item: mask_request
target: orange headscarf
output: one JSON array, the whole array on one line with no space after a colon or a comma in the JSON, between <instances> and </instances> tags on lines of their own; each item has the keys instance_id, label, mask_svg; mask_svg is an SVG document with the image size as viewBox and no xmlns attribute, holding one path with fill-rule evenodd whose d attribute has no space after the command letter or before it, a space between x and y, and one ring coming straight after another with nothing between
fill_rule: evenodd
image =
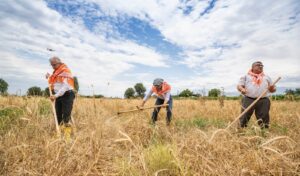
<instances>
[{"instance_id":1,"label":"orange headscarf","mask_svg":"<svg viewBox=\"0 0 300 176\"><path fill-rule=\"evenodd\" d=\"M152 91L158 95L162 96L163 94L171 90L171 86L165 82L163 82L162 87L162 89L160 90L156 90L158 89L154 86L152 86Z\"/></svg>"},{"instance_id":2,"label":"orange headscarf","mask_svg":"<svg viewBox=\"0 0 300 176\"><path fill-rule=\"evenodd\" d=\"M252 82L256 85L259 86L262 82L264 76L265 76L263 72L262 72L259 74L253 73L251 68L248 73L248 76L249 74L252 78Z\"/></svg>"},{"instance_id":3,"label":"orange headscarf","mask_svg":"<svg viewBox=\"0 0 300 176\"><path fill-rule=\"evenodd\" d=\"M54 88L54 85L52 84L57 83L61 83L65 80L63 79L67 79L68 84L73 88L74 88L74 79L70 70L65 64L61 64L58 68L54 70L52 75L50 77L48 81L50 85L51 83L51 90L55 89Z\"/></svg>"}]
</instances>

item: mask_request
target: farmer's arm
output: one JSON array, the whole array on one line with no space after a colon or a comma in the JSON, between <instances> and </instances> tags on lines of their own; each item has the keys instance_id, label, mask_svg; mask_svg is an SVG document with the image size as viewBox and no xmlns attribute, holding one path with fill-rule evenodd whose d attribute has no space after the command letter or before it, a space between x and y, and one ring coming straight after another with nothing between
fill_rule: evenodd
<instances>
[{"instance_id":1,"label":"farmer's arm","mask_svg":"<svg viewBox=\"0 0 300 176\"><path fill-rule=\"evenodd\" d=\"M171 93L170 95L170 91L165 94L164 105L166 105L170 99Z\"/></svg>"},{"instance_id":2,"label":"farmer's arm","mask_svg":"<svg viewBox=\"0 0 300 176\"><path fill-rule=\"evenodd\" d=\"M69 90L69 86L67 80L69 78L65 78L63 81L62 86L54 96L57 98L63 95L64 95L65 92Z\"/></svg>"},{"instance_id":3,"label":"farmer's arm","mask_svg":"<svg viewBox=\"0 0 300 176\"><path fill-rule=\"evenodd\" d=\"M151 89L145 96L143 99L143 101L141 105L143 107L146 102L150 97L153 93L153 92Z\"/></svg>"},{"instance_id":4,"label":"farmer's arm","mask_svg":"<svg viewBox=\"0 0 300 176\"><path fill-rule=\"evenodd\" d=\"M276 89L275 85L270 85L272 86L269 86L268 90L272 93L273 93L277 90Z\"/></svg>"},{"instance_id":5,"label":"farmer's arm","mask_svg":"<svg viewBox=\"0 0 300 176\"><path fill-rule=\"evenodd\" d=\"M48 73L46 73L45 78L48 79L51 75Z\"/></svg>"},{"instance_id":6,"label":"farmer's arm","mask_svg":"<svg viewBox=\"0 0 300 176\"><path fill-rule=\"evenodd\" d=\"M242 94L246 94L247 93L247 89L246 91L245 86L239 85L237 86L238 92L239 90Z\"/></svg>"},{"instance_id":7,"label":"farmer's arm","mask_svg":"<svg viewBox=\"0 0 300 176\"><path fill-rule=\"evenodd\" d=\"M270 77L268 75L267 80L269 85L268 89L270 93L272 93L276 91L276 86L271 84L273 84L273 83Z\"/></svg>"},{"instance_id":8,"label":"farmer's arm","mask_svg":"<svg viewBox=\"0 0 300 176\"><path fill-rule=\"evenodd\" d=\"M241 77L239 81L237 86L237 90L241 92L242 94L246 94L247 92L246 87L245 89L246 76L242 76L244 77Z\"/></svg>"}]
</instances>

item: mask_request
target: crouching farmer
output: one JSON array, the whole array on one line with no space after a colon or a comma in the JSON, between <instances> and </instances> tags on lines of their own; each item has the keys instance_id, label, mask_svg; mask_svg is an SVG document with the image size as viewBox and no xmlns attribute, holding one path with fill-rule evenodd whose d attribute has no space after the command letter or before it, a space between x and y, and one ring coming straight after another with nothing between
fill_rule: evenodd
<instances>
[{"instance_id":1,"label":"crouching farmer","mask_svg":"<svg viewBox=\"0 0 300 176\"><path fill-rule=\"evenodd\" d=\"M150 90L147 95L143 98L143 103L142 101L141 107L143 107L146 102L151 96L153 94L155 94L157 97L155 104L156 105L163 105L162 107L166 107L167 112L166 123L169 126L172 118L172 97L170 93L171 89L171 86L161 78L158 78L154 80L152 88ZM152 122L154 125L157 120L157 117L161 107L158 107L156 109L155 107L152 116Z\"/></svg>"}]
</instances>

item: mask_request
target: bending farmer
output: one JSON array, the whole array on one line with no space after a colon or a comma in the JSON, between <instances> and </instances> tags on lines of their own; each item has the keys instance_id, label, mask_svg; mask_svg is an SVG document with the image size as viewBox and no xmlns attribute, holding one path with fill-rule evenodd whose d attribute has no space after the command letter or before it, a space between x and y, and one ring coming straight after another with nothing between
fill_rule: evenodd
<instances>
[{"instance_id":1,"label":"bending farmer","mask_svg":"<svg viewBox=\"0 0 300 176\"><path fill-rule=\"evenodd\" d=\"M170 93L171 89L171 87L166 81L165 83L163 79L159 78L158 78L154 80L152 88L150 90L146 96L145 96L141 105L142 108L146 102L153 93L157 96L157 98L155 104L156 105L163 105L162 107L165 107L166 107L167 111L167 116L166 121L167 125L170 125L171 120L172 116L172 97ZM161 107L160 107L158 107L154 109L152 116L152 121L154 125L157 120L157 117Z\"/></svg>"}]
</instances>

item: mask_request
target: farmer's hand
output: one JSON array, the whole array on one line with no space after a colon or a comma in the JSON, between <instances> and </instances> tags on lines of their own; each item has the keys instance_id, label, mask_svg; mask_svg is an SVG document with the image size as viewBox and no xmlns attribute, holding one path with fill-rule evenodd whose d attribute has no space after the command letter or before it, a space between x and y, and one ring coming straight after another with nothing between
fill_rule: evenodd
<instances>
[{"instance_id":1,"label":"farmer's hand","mask_svg":"<svg viewBox=\"0 0 300 176\"><path fill-rule=\"evenodd\" d=\"M140 106L135 106L138 108L136 109L142 110L144 106L145 102L144 100Z\"/></svg>"},{"instance_id":2,"label":"farmer's hand","mask_svg":"<svg viewBox=\"0 0 300 176\"><path fill-rule=\"evenodd\" d=\"M50 100L53 101L57 98L53 95L51 97L50 95Z\"/></svg>"},{"instance_id":3,"label":"farmer's hand","mask_svg":"<svg viewBox=\"0 0 300 176\"><path fill-rule=\"evenodd\" d=\"M45 76L47 80L50 76L50 75L48 72Z\"/></svg>"},{"instance_id":4,"label":"farmer's hand","mask_svg":"<svg viewBox=\"0 0 300 176\"><path fill-rule=\"evenodd\" d=\"M163 104L162 105L163 109L164 108L168 106L168 105L169 104L165 103Z\"/></svg>"},{"instance_id":5,"label":"farmer's hand","mask_svg":"<svg viewBox=\"0 0 300 176\"><path fill-rule=\"evenodd\" d=\"M244 88L240 88L240 91L244 96L247 92L248 91Z\"/></svg>"},{"instance_id":6,"label":"farmer's hand","mask_svg":"<svg viewBox=\"0 0 300 176\"><path fill-rule=\"evenodd\" d=\"M276 87L273 85L272 85L268 87L268 90L272 93L276 91Z\"/></svg>"}]
</instances>

